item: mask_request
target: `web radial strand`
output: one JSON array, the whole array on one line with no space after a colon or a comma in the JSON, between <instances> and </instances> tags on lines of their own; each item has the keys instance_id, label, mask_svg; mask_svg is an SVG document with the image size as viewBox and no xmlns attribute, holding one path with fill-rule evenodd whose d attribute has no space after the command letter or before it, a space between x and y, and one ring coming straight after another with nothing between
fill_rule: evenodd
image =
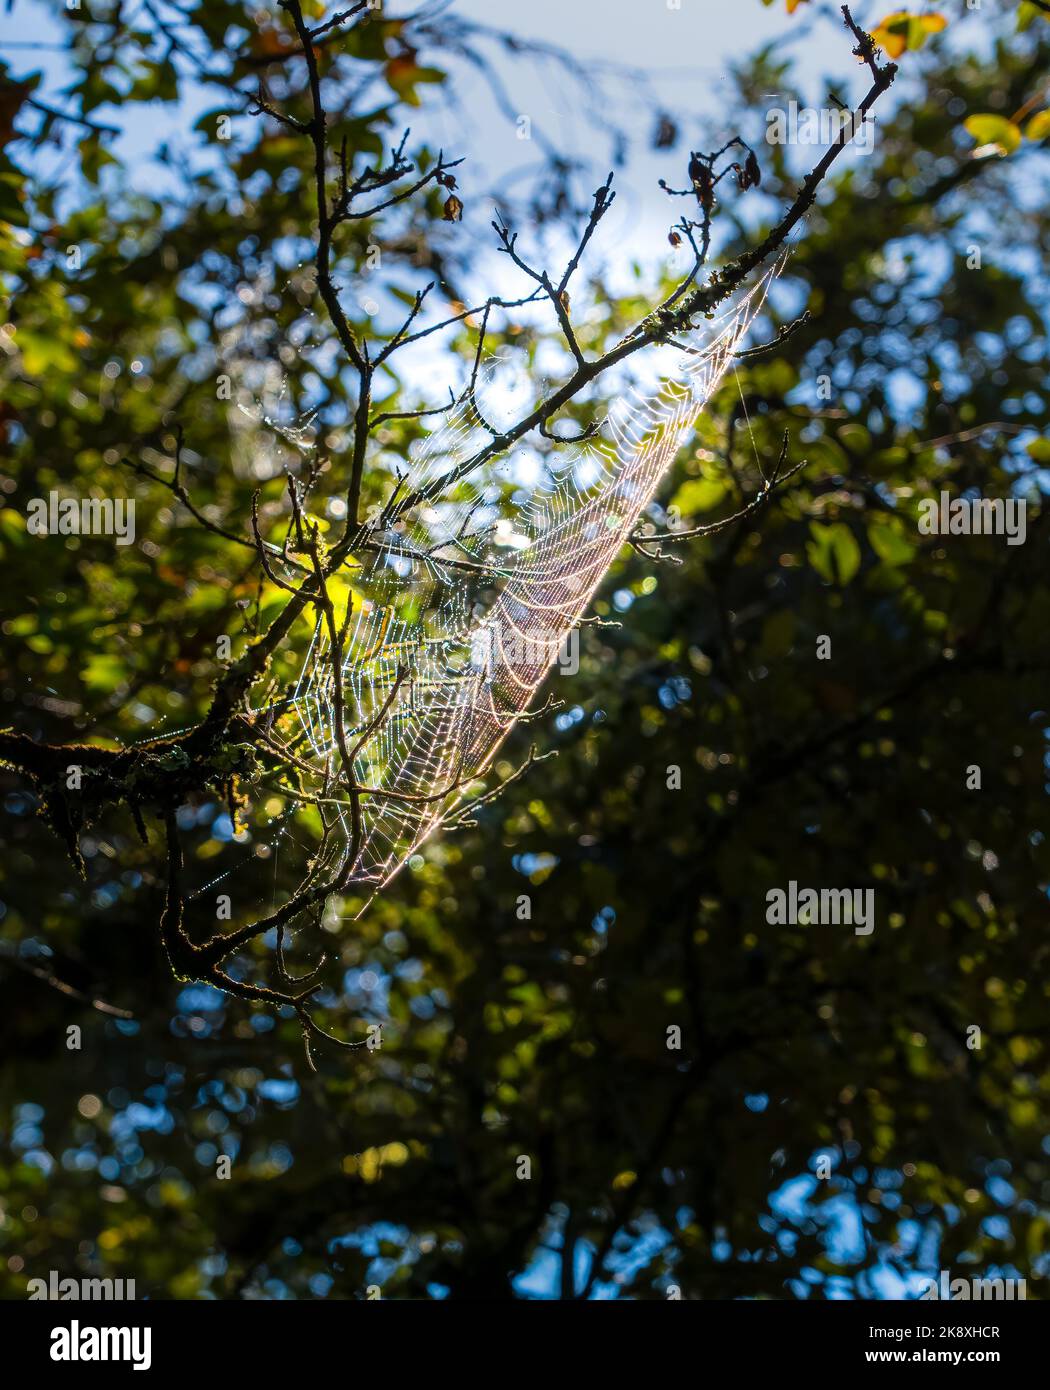
<instances>
[{"instance_id":1,"label":"web radial strand","mask_svg":"<svg viewBox=\"0 0 1050 1390\"><path fill-rule=\"evenodd\" d=\"M361 750L354 769L358 784L387 794L362 797L363 831L351 878L368 892L382 886L464 799L468 781L486 773L503 739L530 702L711 396L780 268L782 261L720 319L679 337L672 371L648 394L634 392L617 405L597 435L583 444L556 446L540 479L515 486L515 452L467 472L466 465L492 438L471 401L460 401L411 460L401 495L424 496L399 529L372 534L379 545L352 574L353 614L341 661L347 741L354 744L381 712L402 670L406 673L386 715ZM337 762L333 678L327 629L319 622L298 682L294 703L319 777ZM341 809L344 860L350 845L348 804ZM498 385L498 363L487 382Z\"/></svg>"}]
</instances>

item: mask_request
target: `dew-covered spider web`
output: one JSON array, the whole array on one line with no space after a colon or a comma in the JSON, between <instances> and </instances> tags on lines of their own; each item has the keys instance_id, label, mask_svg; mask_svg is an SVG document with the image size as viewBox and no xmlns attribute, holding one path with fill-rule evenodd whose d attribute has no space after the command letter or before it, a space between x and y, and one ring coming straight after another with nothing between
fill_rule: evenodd
<instances>
[{"instance_id":1,"label":"dew-covered spider web","mask_svg":"<svg viewBox=\"0 0 1050 1390\"><path fill-rule=\"evenodd\" d=\"M395 499L413 502L392 527L387 514L374 519L369 550L356 552L361 567L347 571L354 605L341 659L347 745L353 747L389 702L389 708L354 760L357 784L389 794L361 797L363 824L350 880L370 893L388 881L428 835L462 806L469 781L485 774L506 734L523 714L617 554L631 536L665 473L724 375L780 264L720 318L678 335L675 344L646 352L660 372L651 389L630 388L590 439L557 445L541 455L525 439L501 456L473 465L496 431L531 409L536 398L523 373L496 359L481 376L472 399L461 400L410 457ZM305 734L303 756L322 778L338 761L328 627L319 621L292 700ZM333 853L344 863L352 842L349 802L338 807L342 841Z\"/></svg>"}]
</instances>

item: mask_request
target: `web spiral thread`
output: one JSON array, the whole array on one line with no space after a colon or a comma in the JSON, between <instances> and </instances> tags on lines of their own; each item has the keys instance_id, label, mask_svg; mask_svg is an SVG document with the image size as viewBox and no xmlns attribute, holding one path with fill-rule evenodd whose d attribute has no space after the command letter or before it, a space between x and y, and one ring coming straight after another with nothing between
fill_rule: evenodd
<instances>
[{"instance_id":1,"label":"web spiral thread","mask_svg":"<svg viewBox=\"0 0 1050 1390\"><path fill-rule=\"evenodd\" d=\"M470 399L456 404L410 462L403 493L424 496L401 527L371 536L379 545L352 574L353 612L341 662L348 743L369 727L389 698L400 670L407 672L384 719L360 752L354 771L359 784L419 800L370 795L362 799L364 828L351 879L370 893L384 885L427 837L463 803L466 781L484 775L512 725L527 711L532 698L715 390L781 266L777 266L720 318L704 325L673 350L673 369L648 395L635 391L614 407L598 435L584 442L556 447L537 480L514 487L515 453L466 473L464 469L492 437ZM317 775L337 760L331 660L326 626L318 622L293 698ZM349 804L338 809L344 835L335 855L350 853Z\"/></svg>"}]
</instances>

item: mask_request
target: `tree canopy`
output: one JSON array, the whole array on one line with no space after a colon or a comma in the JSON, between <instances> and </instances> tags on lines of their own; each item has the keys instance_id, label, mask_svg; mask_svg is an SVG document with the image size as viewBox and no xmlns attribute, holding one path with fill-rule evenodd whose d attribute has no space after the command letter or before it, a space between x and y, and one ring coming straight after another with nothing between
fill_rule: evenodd
<instances>
[{"instance_id":1,"label":"tree canopy","mask_svg":"<svg viewBox=\"0 0 1050 1390\"><path fill-rule=\"evenodd\" d=\"M44 96L29 54L10 52L0 91L0 389L4 807L0 982L0 1288L16 1299L39 1272L126 1276L157 1298L484 1298L892 1297L915 1273L967 1266L1019 1273L1037 1298L1050 1258L1047 761L1050 592L1047 569L1046 79L1050 24L1042 6L991 3L933 26L916 15L863 14L897 80L877 104L872 152L803 182L823 153L764 141L769 92L807 104L790 56L768 47L734 64L719 126L652 101L644 136L611 118L584 151L562 152L537 129L527 181L484 186L472 176L468 110L454 150L403 132L436 108L455 114L468 71L500 86L513 64L553 62L569 95L597 80L580 55L543 50L435 6L398 18L392 7L149 1L136 11L103 2L65 15L66 90ZM220 989L172 928L173 883L192 947L226 892L236 932L293 902L321 835L323 816L266 762L244 700L275 704L275 737L330 588L337 624L354 521L387 507L399 464L440 426L431 414L475 375L480 350L514 349L535 375L536 399L640 330L659 343L756 269L756 253L808 191L792 250L750 349L736 359L581 624L579 672L552 676L496 757L489 801L425 842L374 899L338 874L308 906L311 931L247 933ZM582 257L567 291L529 278L531 246L601 248L601 191L640 139L666 157L667 182L696 196L666 203L671 239L634 267ZM26 506L53 493L136 500L136 540L31 534ZM942 495L1027 500L1027 539L924 533L920 509ZM769 921L766 895L789 884L874 890L875 928ZM586 432L640 377L639 353L561 403L548 433ZM150 193L107 127L170 112ZM844 27L834 89L855 109L873 80ZM317 207L318 99L324 112L323 184L361 210L327 233ZM310 970L326 954L309 1012L250 990ZM423 370L383 346L448 319ZM690 248L713 233L710 258L663 318ZM783 23L804 41L818 8L789 1ZM72 791L63 780L71 761L97 774ZM688 163L741 140L698 176ZM287 584L313 586L292 615ZM708 203L703 181L732 168Z\"/></svg>"}]
</instances>

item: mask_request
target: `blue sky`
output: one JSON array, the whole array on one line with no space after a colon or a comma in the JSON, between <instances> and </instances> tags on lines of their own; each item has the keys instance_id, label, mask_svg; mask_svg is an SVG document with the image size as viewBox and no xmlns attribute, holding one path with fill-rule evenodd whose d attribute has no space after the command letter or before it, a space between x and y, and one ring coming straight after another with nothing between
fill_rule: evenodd
<instances>
[{"instance_id":1,"label":"blue sky","mask_svg":"<svg viewBox=\"0 0 1050 1390\"><path fill-rule=\"evenodd\" d=\"M733 133L726 99L731 87L727 68L767 43L796 59L797 73L813 102L823 101L827 78L833 78L837 90L859 96L866 75L850 55L850 40L840 24L822 18L809 36L803 34L799 15L788 17L782 0L767 8L757 0L681 0L681 10L668 9L668 0L530 0L529 5L494 6L491 0L451 0L449 12L486 24L504 26L525 38L559 45L585 61L644 70L662 105L679 120L697 148ZM667 230L669 203L656 187L658 177L678 178L681 151L656 156L648 147L651 120L648 109L637 101L636 82L609 74L607 89L600 94L639 138L636 152L618 178L619 200L607 223L606 237L619 254L651 255L653 232ZM477 186L513 175L526 153L512 123L499 113L480 74L465 68L457 77L457 96L465 117L450 112L442 100L424 90L424 108L413 116L416 132L451 150L470 152L463 178ZM497 59L513 106L568 157L591 156L600 164L608 156L588 117L589 91L573 90L552 63ZM100 107L96 117L123 130L113 150L133 166L140 186L154 188L163 173L149 158L162 141L185 142L200 151L205 141L191 129L202 112L218 105L216 94L193 83L178 106L156 103L148 110L137 104L132 116L116 107ZM40 95L60 106L69 71L60 47L69 22L57 0L15 0L14 10L0 14L0 56L17 75L40 69L46 76ZM386 12L393 17L417 7L388 0ZM858 0L857 15L882 13L880 7Z\"/></svg>"}]
</instances>

